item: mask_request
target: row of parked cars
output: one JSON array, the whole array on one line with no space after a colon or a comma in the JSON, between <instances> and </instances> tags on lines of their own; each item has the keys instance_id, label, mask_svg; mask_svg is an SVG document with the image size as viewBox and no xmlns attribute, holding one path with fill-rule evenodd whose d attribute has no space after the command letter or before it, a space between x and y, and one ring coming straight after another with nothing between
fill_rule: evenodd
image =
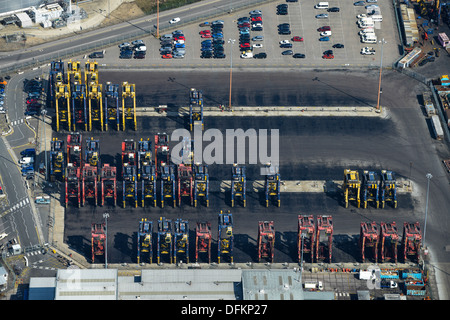
<instances>
[{"instance_id":1,"label":"row of parked cars","mask_svg":"<svg viewBox=\"0 0 450 320\"><path fill-rule=\"evenodd\" d=\"M204 22L199 25L201 27L209 27L209 29L205 29L200 31L199 33L202 39L201 46L201 58L205 58L207 59L211 58L222 59L226 57L224 46L225 42L223 33L224 21L222 20L217 20L210 22Z\"/></svg>"},{"instance_id":2,"label":"row of parked cars","mask_svg":"<svg viewBox=\"0 0 450 320\"><path fill-rule=\"evenodd\" d=\"M239 31L239 46L241 53L240 57L243 59L256 58L262 59L267 57L267 54L265 52L253 53L253 49L263 48L263 44L258 42L263 40L263 35L257 35L251 38L251 32L254 31L258 32L263 30L263 25L262 10L253 10L249 12L249 16L239 17L237 26ZM251 44L251 41L256 42L256 43Z\"/></svg>"},{"instance_id":3,"label":"row of parked cars","mask_svg":"<svg viewBox=\"0 0 450 320\"><path fill-rule=\"evenodd\" d=\"M177 59L181 59L185 57L186 51L186 45L185 43L186 39L183 30L176 30L169 34L165 34L160 37L160 52L161 58L166 59L171 59L173 58Z\"/></svg>"},{"instance_id":4,"label":"row of parked cars","mask_svg":"<svg viewBox=\"0 0 450 320\"><path fill-rule=\"evenodd\" d=\"M120 54L119 58L122 59L130 59L134 57L136 59L143 59L145 58L147 49L145 44L143 40L136 40L129 43L130 42L125 42L119 45L120 50Z\"/></svg>"},{"instance_id":5,"label":"row of parked cars","mask_svg":"<svg viewBox=\"0 0 450 320\"><path fill-rule=\"evenodd\" d=\"M22 176L26 177L27 181L29 179L33 179L35 170L34 171L35 164L36 150L32 148L30 148L24 150L20 152L21 157L19 161L19 163L21 166L21 170Z\"/></svg>"},{"instance_id":6,"label":"row of parked cars","mask_svg":"<svg viewBox=\"0 0 450 320\"><path fill-rule=\"evenodd\" d=\"M4 104L6 85L7 85L7 81L2 78L0 78L0 114L5 114L6 112L6 110Z\"/></svg>"},{"instance_id":7,"label":"row of parked cars","mask_svg":"<svg viewBox=\"0 0 450 320\"><path fill-rule=\"evenodd\" d=\"M25 110L24 115L28 116L40 115L42 104L42 86L41 82L37 79L32 79L30 80L26 79L24 85L24 91L27 93Z\"/></svg>"},{"instance_id":8,"label":"row of parked cars","mask_svg":"<svg viewBox=\"0 0 450 320\"><path fill-rule=\"evenodd\" d=\"M307 56L302 53L294 53L293 49L294 43L300 42L304 41L303 37L299 36L292 36L290 40L286 39L287 40L282 40L278 43L281 49L288 49L281 52L282 56L291 56L294 58L304 58ZM291 29L289 23L282 23L278 25L278 35L291 35ZM278 4L277 7L277 15L288 15L288 4Z\"/></svg>"}]
</instances>

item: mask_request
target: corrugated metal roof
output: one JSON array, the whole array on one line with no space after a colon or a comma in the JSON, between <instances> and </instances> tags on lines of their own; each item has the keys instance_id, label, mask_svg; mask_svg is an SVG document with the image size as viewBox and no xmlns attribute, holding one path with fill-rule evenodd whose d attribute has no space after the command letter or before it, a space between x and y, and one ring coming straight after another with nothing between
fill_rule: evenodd
<instances>
[{"instance_id":1,"label":"corrugated metal roof","mask_svg":"<svg viewBox=\"0 0 450 320\"><path fill-rule=\"evenodd\" d=\"M226 270L215 270L207 269L209 270L191 269L183 269L181 270L142 270L141 277L141 282L160 282L163 278L165 283L173 282L178 283L183 283L187 281L196 282L212 282L216 281L227 282L241 282L241 270L236 269Z\"/></svg>"}]
</instances>

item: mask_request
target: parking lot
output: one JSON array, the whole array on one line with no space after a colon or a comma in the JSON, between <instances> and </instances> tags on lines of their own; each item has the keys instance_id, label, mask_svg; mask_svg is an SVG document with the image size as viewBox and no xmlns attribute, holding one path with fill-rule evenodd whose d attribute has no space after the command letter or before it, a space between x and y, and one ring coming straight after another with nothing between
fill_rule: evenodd
<instances>
[{"instance_id":1,"label":"parking lot","mask_svg":"<svg viewBox=\"0 0 450 320\"><path fill-rule=\"evenodd\" d=\"M340 7L340 12L329 12L325 9L315 9L316 2L288 2L288 15L277 15L277 6L286 2L278 1L212 19L224 21L223 34L225 58L201 58L201 42L206 39L201 38L200 31L210 29L209 27L201 27L197 24L190 25L177 28L177 24L170 30L161 30L160 35L181 29L185 37L186 55L181 59L162 59L159 50L161 48L159 39L148 37L143 39L147 48L147 52L144 59L119 59L120 49L116 46L106 49L104 59L97 59L103 66L114 67L130 67L134 66L163 67L171 66L196 67L212 66L217 67L230 67L232 58L233 67L294 66L310 67L331 66L365 67L370 66L378 67L380 63L381 43L367 44L361 43L357 23L357 15L367 13L365 6L354 6L353 1L331 0L328 7ZM399 40L394 11L390 0L379 0L377 4L383 16L383 21L375 25L375 32L379 42L384 38L383 53L383 65L390 66L399 56L398 48ZM262 36L264 40L250 43L261 43L263 48L255 48L253 53L267 52L267 59L241 59L239 47L239 31L237 22L240 17L249 16L249 11L257 9L262 10L263 31L250 31L251 39L255 36ZM292 52L306 54L304 59L295 59L290 55L284 56L280 53L287 49L280 48L280 41L290 40L295 36L303 37L304 41L300 42L293 42ZM323 26L330 26L332 34L329 41L319 41L320 33L317 29ZM284 23L289 23L291 35L279 35L277 26ZM361 55L361 49L367 46L373 47L376 51L375 55ZM334 59L323 59L323 53L330 49L334 50ZM321 13L328 13L328 18L318 20L315 16ZM344 48L331 48L338 43L343 44ZM228 40L235 40L233 46Z\"/></svg>"}]
</instances>

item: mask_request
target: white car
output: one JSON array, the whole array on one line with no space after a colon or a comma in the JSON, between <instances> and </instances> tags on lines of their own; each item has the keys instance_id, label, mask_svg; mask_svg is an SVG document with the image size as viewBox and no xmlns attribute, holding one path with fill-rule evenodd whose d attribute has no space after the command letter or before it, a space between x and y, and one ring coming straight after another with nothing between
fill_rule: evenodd
<instances>
[{"instance_id":1,"label":"white car","mask_svg":"<svg viewBox=\"0 0 450 320\"><path fill-rule=\"evenodd\" d=\"M0 114L6 114L6 111L4 107L0 107Z\"/></svg>"},{"instance_id":2,"label":"white car","mask_svg":"<svg viewBox=\"0 0 450 320\"><path fill-rule=\"evenodd\" d=\"M178 17L174 18L168 22L171 24L174 24L179 22L182 20Z\"/></svg>"},{"instance_id":3,"label":"white car","mask_svg":"<svg viewBox=\"0 0 450 320\"><path fill-rule=\"evenodd\" d=\"M278 43L280 44L288 44L291 42L288 40L283 40Z\"/></svg>"},{"instance_id":4,"label":"white car","mask_svg":"<svg viewBox=\"0 0 450 320\"><path fill-rule=\"evenodd\" d=\"M185 41L183 40L178 40L173 43L175 44L185 44Z\"/></svg>"},{"instance_id":5,"label":"white car","mask_svg":"<svg viewBox=\"0 0 450 320\"><path fill-rule=\"evenodd\" d=\"M357 15L358 20L359 19L366 18L369 16L365 14L361 14Z\"/></svg>"},{"instance_id":6,"label":"white car","mask_svg":"<svg viewBox=\"0 0 450 320\"><path fill-rule=\"evenodd\" d=\"M252 44L253 48L261 48L264 46L261 44L253 44L253 46Z\"/></svg>"},{"instance_id":7,"label":"white car","mask_svg":"<svg viewBox=\"0 0 450 320\"><path fill-rule=\"evenodd\" d=\"M260 10L252 10L254 11L250 11L249 14L252 15L258 14L262 14L262 11Z\"/></svg>"},{"instance_id":8,"label":"white car","mask_svg":"<svg viewBox=\"0 0 450 320\"><path fill-rule=\"evenodd\" d=\"M146 47L147 46L140 46L135 48L135 52L145 52L147 50Z\"/></svg>"},{"instance_id":9,"label":"white car","mask_svg":"<svg viewBox=\"0 0 450 320\"><path fill-rule=\"evenodd\" d=\"M361 54L366 55L374 55L376 51L375 50L374 48L370 47L365 47L361 49Z\"/></svg>"},{"instance_id":10,"label":"white car","mask_svg":"<svg viewBox=\"0 0 450 320\"><path fill-rule=\"evenodd\" d=\"M8 234L7 233L3 233L1 234L0 235L0 240L2 240L8 236Z\"/></svg>"},{"instance_id":11,"label":"white car","mask_svg":"<svg viewBox=\"0 0 450 320\"><path fill-rule=\"evenodd\" d=\"M140 45L144 45L144 41L142 40L134 40L136 41L132 41L131 44L134 46Z\"/></svg>"},{"instance_id":12,"label":"white car","mask_svg":"<svg viewBox=\"0 0 450 320\"><path fill-rule=\"evenodd\" d=\"M251 52L247 52L242 54L241 55L240 57L244 59L253 58L253 53Z\"/></svg>"}]
</instances>

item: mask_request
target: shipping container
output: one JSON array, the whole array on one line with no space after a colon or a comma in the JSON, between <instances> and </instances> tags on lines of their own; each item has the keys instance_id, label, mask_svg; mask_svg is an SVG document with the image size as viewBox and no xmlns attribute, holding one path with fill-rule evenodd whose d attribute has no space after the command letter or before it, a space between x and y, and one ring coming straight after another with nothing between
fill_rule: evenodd
<instances>
[{"instance_id":1,"label":"shipping container","mask_svg":"<svg viewBox=\"0 0 450 320\"><path fill-rule=\"evenodd\" d=\"M438 115L434 115L432 116L431 117L431 122L434 131L435 137L438 140L442 140L444 136L443 130L439 119Z\"/></svg>"}]
</instances>

